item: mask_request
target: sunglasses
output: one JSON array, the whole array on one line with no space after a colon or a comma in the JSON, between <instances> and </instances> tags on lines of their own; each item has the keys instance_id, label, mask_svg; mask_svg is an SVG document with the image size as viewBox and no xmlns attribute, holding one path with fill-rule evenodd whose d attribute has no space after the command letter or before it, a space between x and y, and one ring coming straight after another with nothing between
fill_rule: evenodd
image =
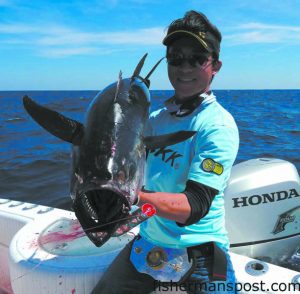
<instances>
[{"instance_id":1,"label":"sunglasses","mask_svg":"<svg viewBox=\"0 0 300 294\"><path fill-rule=\"evenodd\" d=\"M181 54L175 53L168 53L166 57L167 59L167 63L172 66L181 66L186 60L192 67L203 66L204 66L208 60L209 56L202 54L193 54L189 56L185 56Z\"/></svg>"}]
</instances>

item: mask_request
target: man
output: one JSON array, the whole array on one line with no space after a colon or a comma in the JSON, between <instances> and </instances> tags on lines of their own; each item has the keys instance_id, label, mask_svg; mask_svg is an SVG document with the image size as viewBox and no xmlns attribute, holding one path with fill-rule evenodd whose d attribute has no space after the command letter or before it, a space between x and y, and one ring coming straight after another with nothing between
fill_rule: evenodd
<instances>
[{"instance_id":1,"label":"man","mask_svg":"<svg viewBox=\"0 0 300 294\"><path fill-rule=\"evenodd\" d=\"M92 293L151 293L155 288L163 290L185 290L189 293L234 293L235 276L227 250L229 246L224 220L224 202L223 193L230 175L230 171L237 154L239 141L238 131L233 118L217 101L210 89L211 82L222 66L219 56L221 39L221 32L201 13L189 10L184 17L171 23L163 43L167 47L168 77L175 91L174 96L165 102L165 107L151 114L146 135L160 135L183 130L197 132L193 137L183 142L158 150L149 150L148 154L145 179L145 190L139 193L138 207L148 202L156 208L157 214L140 225L140 235L122 251L104 275Z\"/></svg>"}]
</instances>

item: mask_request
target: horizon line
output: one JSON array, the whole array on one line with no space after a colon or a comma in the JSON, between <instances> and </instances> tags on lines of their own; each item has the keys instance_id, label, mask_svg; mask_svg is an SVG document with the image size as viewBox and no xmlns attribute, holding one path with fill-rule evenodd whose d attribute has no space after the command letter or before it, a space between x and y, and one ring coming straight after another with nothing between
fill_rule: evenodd
<instances>
[{"instance_id":1,"label":"horizon line","mask_svg":"<svg viewBox=\"0 0 300 294\"><path fill-rule=\"evenodd\" d=\"M104 88L102 89L77 89L73 90L69 89L51 89L53 90L45 89L37 89L11 90L4 90L0 89L0 92L24 92L26 91L31 92L35 92L40 91L38 92L44 91L51 92L51 91L55 92L62 91L74 91L72 92L81 91L100 91L104 90ZM246 90L244 91L254 90L258 91L263 90L261 91L268 90L278 90L282 91L293 90L300 90L300 88L251 88L245 88L237 89L239 88L233 89L229 89L223 88L225 89L213 89L210 91L241 91ZM174 91L174 89L151 89L148 91Z\"/></svg>"}]
</instances>

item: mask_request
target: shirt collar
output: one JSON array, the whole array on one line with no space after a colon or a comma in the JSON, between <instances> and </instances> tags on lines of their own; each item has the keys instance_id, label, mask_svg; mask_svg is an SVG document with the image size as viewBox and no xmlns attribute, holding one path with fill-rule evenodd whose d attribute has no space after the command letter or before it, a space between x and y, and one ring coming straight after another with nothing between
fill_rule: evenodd
<instances>
[{"instance_id":1,"label":"shirt collar","mask_svg":"<svg viewBox=\"0 0 300 294\"><path fill-rule=\"evenodd\" d=\"M187 101L181 104L176 104L175 102L175 98L174 96L170 98L164 102L165 106L171 115L175 115L177 117L182 117L186 116L190 114L200 105L207 105L217 100L214 94L210 91L209 92L203 93L199 95L197 95L193 97Z\"/></svg>"}]
</instances>

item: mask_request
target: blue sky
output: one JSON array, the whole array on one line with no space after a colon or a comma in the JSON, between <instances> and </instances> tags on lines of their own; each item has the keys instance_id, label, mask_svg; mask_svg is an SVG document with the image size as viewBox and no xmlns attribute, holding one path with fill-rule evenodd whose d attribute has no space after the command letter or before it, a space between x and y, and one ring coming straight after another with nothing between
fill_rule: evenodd
<instances>
[{"instance_id":1,"label":"blue sky","mask_svg":"<svg viewBox=\"0 0 300 294\"><path fill-rule=\"evenodd\" d=\"M84 1L48 0L44 1L0 0L0 56L1 60L0 83L0 90L99 90L116 80L120 69L124 77L131 75L137 62L145 52L149 54L142 73L145 75L156 61L166 53L161 41L171 20L182 17L187 10L194 9L205 13L223 34L221 57L224 65L213 83L213 89L300 89L300 0L183 0L94 0ZM164 61L153 75L151 89L172 89L166 74L166 64Z\"/></svg>"}]
</instances>

